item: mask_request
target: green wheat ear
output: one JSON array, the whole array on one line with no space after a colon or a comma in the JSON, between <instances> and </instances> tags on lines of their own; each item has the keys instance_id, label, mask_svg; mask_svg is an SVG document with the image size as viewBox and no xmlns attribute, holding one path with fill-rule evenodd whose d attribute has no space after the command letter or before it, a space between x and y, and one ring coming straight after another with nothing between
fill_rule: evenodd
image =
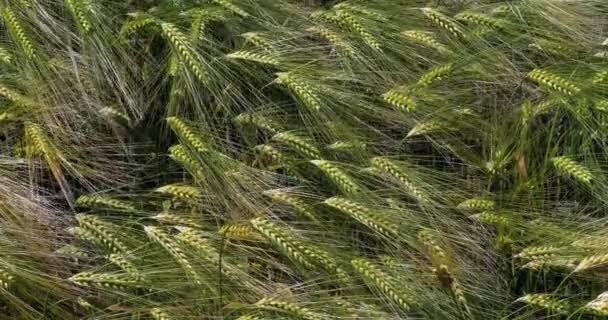
<instances>
[{"instance_id":1,"label":"green wheat ear","mask_svg":"<svg viewBox=\"0 0 608 320\"><path fill-rule=\"evenodd\" d=\"M92 29L92 25L87 16L87 11L89 11L86 0L66 0L66 3L70 10L71 10L83 31L88 32Z\"/></svg>"},{"instance_id":2,"label":"green wheat ear","mask_svg":"<svg viewBox=\"0 0 608 320\"><path fill-rule=\"evenodd\" d=\"M340 197L333 197L325 200L324 203L330 207L334 208L346 214L371 229L391 239L393 239L399 236L399 229L397 225L386 218L386 216L367 207L361 203Z\"/></svg>"},{"instance_id":3,"label":"green wheat ear","mask_svg":"<svg viewBox=\"0 0 608 320\"><path fill-rule=\"evenodd\" d=\"M463 33L461 29L454 21L444 14L432 8L426 7L421 9L423 13L431 22L444 29L448 31L457 37L462 37Z\"/></svg>"},{"instance_id":4,"label":"green wheat ear","mask_svg":"<svg viewBox=\"0 0 608 320\"><path fill-rule=\"evenodd\" d=\"M594 84L608 84L608 71L600 71L602 72L598 72L594 75L592 80Z\"/></svg>"},{"instance_id":5,"label":"green wheat ear","mask_svg":"<svg viewBox=\"0 0 608 320\"><path fill-rule=\"evenodd\" d=\"M198 160L191 154L187 148L182 145L177 145L170 147L169 152L171 158L180 164L195 178L201 180L205 178L205 171Z\"/></svg>"},{"instance_id":6,"label":"green wheat ear","mask_svg":"<svg viewBox=\"0 0 608 320\"><path fill-rule=\"evenodd\" d=\"M204 83L208 82L208 74L205 66L200 61L197 53L192 48L190 41L173 23L163 22L160 25L162 33L165 38L173 47L182 62L183 61L194 74L198 80Z\"/></svg>"},{"instance_id":7,"label":"green wheat ear","mask_svg":"<svg viewBox=\"0 0 608 320\"><path fill-rule=\"evenodd\" d=\"M317 147L305 139L295 134L288 132L282 132L273 136L272 140L282 143L291 147L299 153L304 156L310 159L322 159L321 152Z\"/></svg>"},{"instance_id":8,"label":"green wheat ear","mask_svg":"<svg viewBox=\"0 0 608 320\"><path fill-rule=\"evenodd\" d=\"M236 240L249 241L261 241L265 240L263 236L251 225L252 224L247 222L245 223L229 223L224 225L220 228L219 233L228 239Z\"/></svg>"},{"instance_id":9,"label":"green wheat ear","mask_svg":"<svg viewBox=\"0 0 608 320\"><path fill-rule=\"evenodd\" d=\"M169 125L174 132L180 139L184 144L192 148L200 153L205 153L209 150L207 146L200 137L196 134L194 129L178 117L168 117L167 121Z\"/></svg>"},{"instance_id":10,"label":"green wheat ear","mask_svg":"<svg viewBox=\"0 0 608 320\"><path fill-rule=\"evenodd\" d=\"M85 238L90 241L104 246L111 252L126 255L129 251L128 247L119 239L118 235L115 231L119 227L95 216L78 214L76 217ZM74 230L78 231L79 229Z\"/></svg>"},{"instance_id":11,"label":"green wheat ear","mask_svg":"<svg viewBox=\"0 0 608 320\"><path fill-rule=\"evenodd\" d=\"M211 0L211 2L223 7L232 12L242 17L249 17L250 15L244 10L230 1L226 0Z\"/></svg>"},{"instance_id":12,"label":"green wheat ear","mask_svg":"<svg viewBox=\"0 0 608 320\"><path fill-rule=\"evenodd\" d=\"M7 64L9 64L12 62L13 58L13 57L9 51L7 49L0 47L0 62Z\"/></svg>"},{"instance_id":13,"label":"green wheat ear","mask_svg":"<svg viewBox=\"0 0 608 320\"><path fill-rule=\"evenodd\" d=\"M418 201L423 202L428 202L429 199L425 192L418 187L410 177L404 169L395 162L385 158L378 157L370 159L371 166L383 173L391 176L408 190Z\"/></svg>"},{"instance_id":14,"label":"green wheat ear","mask_svg":"<svg viewBox=\"0 0 608 320\"><path fill-rule=\"evenodd\" d=\"M246 112L240 114L234 118L235 122L241 125L246 125L248 124L256 126L258 129L266 131L272 134L276 134L282 130L282 124L277 123L273 120L258 114L250 112Z\"/></svg>"},{"instance_id":15,"label":"green wheat ear","mask_svg":"<svg viewBox=\"0 0 608 320\"><path fill-rule=\"evenodd\" d=\"M190 276L191 276L195 283L202 286L202 281L199 275L194 267L188 259L184 251L177 245L175 240L167 233L163 229L159 227L149 226L145 226L144 229L149 238L164 248L182 267L185 272Z\"/></svg>"},{"instance_id":16,"label":"green wheat ear","mask_svg":"<svg viewBox=\"0 0 608 320\"><path fill-rule=\"evenodd\" d=\"M265 310L273 311L277 311L294 317L299 319L308 320L321 320L325 317L306 308L298 306L293 303L279 300L275 298L264 298L255 303L255 307Z\"/></svg>"},{"instance_id":17,"label":"green wheat ear","mask_svg":"<svg viewBox=\"0 0 608 320\"><path fill-rule=\"evenodd\" d=\"M548 71L539 69L533 69L529 74L530 78L535 81L544 86L562 93L571 96L580 92L582 90L571 82Z\"/></svg>"},{"instance_id":18,"label":"green wheat ear","mask_svg":"<svg viewBox=\"0 0 608 320\"><path fill-rule=\"evenodd\" d=\"M396 87L386 92L382 95L382 99L386 102L395 107L399 110L410 112L416 110L417 105L415 101L411 96L407 89L405 89L402 87Z\"/></svg>"},{"instance_id":19,"label":"green wheat ear","mask_svg":"<svg viewBox=\"0 0 608 320\"><path fill-rule=\"evenodd\" d=\"M260 33L258 32L247 32L240 35L245 38L247 42L252 44L259 49L263 50L267 52L271 52L275 51L275 49L267 38Z\"/></svg>"},{"instance_id":20,"label":"green wheat ear","mask_svg":"<svg viewBox=\"0 0 608 320\"><path fill-rule=\"evenodd\" d=\"M571 306L564 300L562 300L548 294L529 294L524 296L517 299L516 302L521 302L533 306L542 308L552 312L563 314L567 313Z\"/></svg>"},{"instance_id":21,"label":"green wheat ear","mask_svg":"<svg viewBox=\"0 0 608 320\"><path fill-rule=\"evenodd\" d=\"M348 10L344 8L339 8L332 14L326 15L327 19L351 30L356 33L362 38L365 43L374 49L381 51L381 45L371 33L364 28L364 27L352 13Z\"/></svg>"},{"instance_id":22,"label":"green wheat ear","mask_svg":"<svg viewBox=\"0 0 608 320\"><path fill-rule=\"evenodd\" d=\"M150 309L150 314L154 320L173 320L174 318L170 316L170 315L167 311L162 308L155 307L155 308Z\"/></svg>"},{"instance_id":23,"label":"green wheat ear","mask_svg":"<svg viewBox=\"0 0 608 320\"><path fill-rule=\"evenodd\" d=\"M449 63L444 65L439 66L432 69L420 77L418 84L419 86L424 87L428 86L435 82L439 81L451 74L453 71L453 64Z\"/></svg>"},{"instance_id":24,"label":"green wheat ear","mask_svg":"<svg viewBox=\"0 0 608 320\"><path fill-rule=\"evenodd\" d=\"M457 205L458 210L459 209L465 209L486 210L493 210L496 208L496 204L494 200L483 198L471 198L473 199L468 199L463 201Z\"/></svg>"},{"instance_id":25,"label":"green wheat ear","mask_svg":"<svg viewBox=\"0 0 608 320\"><path fill-rule=\"evenodd\" d=\"M380 269L380 267L363 258L358 258L351 261L351 263L359 275L362 276L366 283L371 287L376 288L388 296L389 299L396 303L402 308L408 312L412 306L416 305L416 301L415 296L407 292L408 288L402 283L398 283L391 281L392 279L389 275Z\"/></svg>"},{"instance_id":26,"label":"green wheat ear","mask_svg":"<svg viewBox=\"0 0 608 320\"><path fill-rule=\"evenodd\" d=\"M284 203L290 206L299 214L307 219L315 222L319 222L318 218L316 217L315 213L311 207L303 200L298 197L293 195L288 192L283 191L279 190L272 190L264 192L273 200L277 202Z\"/></svg>"},{"instance_id":27,"label":"green wheat ear","mask_svg":"<svg viewBox=\"0 0 608 320\"><path fill-rule=\"evenodd\" d=\"M262 54L254 52L243 50L239 50L241 51L236 51L226 55L226 58L231 59L236 59L250 61L260 63L262 64L275 65L275 66L280 64L280 60L277 58L267 54Z\"/></svg>"},{"instance_id":28,"label":"green wheat ear","mask_svg":"<svg viewBox=\"0 0 608 320\"><path fill-rule=\"evenodd\" d=\"M504 21L487 15L475 12L466 11L456 15L456 19L468 22L469 23L476 24L487 27L499 29L504 29Z\"/></svg>"},{"instance_id":29,"label":"green wheat ear","mask_svg":"<svg viewBox=\"0 0 608 320\"><path fill-rule=\"evenodd\" d=\"M128 212L132 212L136 211L136 207L132 203L125 201L114 199L110 197L106 196L98 195L81 195L77 200L75 204L77 207L86 208L93 208L110 209L123 211Z\"/></svg>"},{"instance_id":30,"label":"green wheat ear","mask_svg":"<svg viewBox=\"0 0 608 320\"><path fill-rule=\"evenodd\" d=\"M313 160L309 161L316 166L345 194L356 194L364 191L364 188L353 178L344 170L339 167L334 163L329 161L321 160Z\"/></svg>"},{"instance_id":31,"label":"green wheat ear","mask_svg":"<svg viewBox=\"0 0 608 320\"><path fill-rule=\"evenodd\" d=\"M442 121L438 120L431 119L419 123L412 128L408 133L406 137L411 137L423 135L427 135L433 133L437 133L451 130L450 126Z\"/></svg>"},{"instance_id":32,"label":"green wheat ear","mask_svg":"<svg viewBox=\"0 0 608 320\"><path fill-rule=\"evenodd\" d=\"M156 188L155 192L161 193L173 196L173 197L178 198L190 200L194 200L202 198L202 193L199 188L193 186L181 184L171 184Z\"/></svg>"},{"instance_id":33,"label":"green wheat ear","mask_svg":"<svg viewBox=\"0 0 608 320\"><path fill-rule=\"evenodd\" d=\"M33 43L26 33L24 29L21 25L15 14L11 8L7 6L3 12L3 16L6 23L9 27L13 35L16 39L19 44L26 55L30 60L34 60L36 58L37 54L35 49Z\"/></svg>"},{"instance_id":34,"label":"green wheat ear","mask_svg":"<svg viewBox=\"0 0 608 320\"><path fill-rule=\"evenodd\" d=\"M431 32L422 31L416 30L407 30L401 32L401 35L407 38L412 41L434 49L442 53L447 53L451 51L447 47L437 40L435 35Z\"/></svg>"},{"instance_id":35,"label":"green wheat ear","mask_svg":"<svg viewBox=\"0 0 608 320\"><path fill-rule=\"evenodd\" d=\"M120 34L123 39L126 38L132 34L145 28L151 26L158 26L158 20L155 18L146 14L138 14L130 20L123 25L121 29Z\"/></svg>"},{"instance_id":36,"label":"green wheat ear","mask_svg":"<svg viewBox=\"0 0 608 320\"><path fill-rule=\"evenodd\" d=\"M277 249L285 254L293 261L307 269L314 270L323 270L330 274L337 276L337 280L339 280L343 283L348 283L349 278L347 272L340 265L332 255L316 246L298 240L288 229L277 226L266 218L259 217L251 220L251 224L255 229L266 237Z\"/></svg>"},{"instance_id":37,"label":"green wheat ear","mask_svg":"<svg viewBox=\"0 0 608 320\"><path fill-rule=\"evenodd\" d=\"M608 291L605 291L597 296L596 298L585 305L584 308L585 310L595 314L599 316L608 316Z\"/></svg>"},{"instance_id":38,"label":"green wheat ear","mask_svg":"<svg viewBox=\"0 0 608 320\"><path fill-rule=\"evenodd\" d=\"M566 156L559 156L551 158L551 162L559 173L563 175L568 176L584 184L590 184L593 179L593 175L590 170L581 164L577 162Z\"/></svg>"},{"instance_id":39,"label":"green wheat ear","mask_svg":"<svg viewBox=\"0 0 608 320\"><path fill-rule=\"evenodd\" d=\"M319 26L314 26L305 30L318 35L333 45L338 51L338 52L343 54L348 57L351 57L355 55L355 52L351 45L347 42L338 34L329 29Z\"/></svg>"},{"instance_id":40,"label":"green wheat ear","mask_svg":"<svg viewBox=\"0 0 608 320\"><path fill-rule=\"evenodd\" d=\"M15 281L15 277L10 273L7 270L0 268L0 287L5 288L3 289L7 290L12 287L12 286Z\"/></svg>"},{"instance_id":41,"label":"green wheat ear","mask_svg":"<svg viewBox=\"0 0 608 320\"><path fill-rule=\"evenodd\" d=\"M279 72L274 82L278 84L283 85L289 89L310 111L317 112L321 109L322 105L321 100L315 87L310 84L308 80L292 72Z\"/></svg>"},{"instance_id":42,"label":"green wheat ear","mask_svg":"<svg viewBox=\"0 0 608 320\"><path fill-rule=\"evenodd\" d=\"M107 288L121 290L127 290L132 287L139 287L141 283L137 280L129 276L121 276L112 274L100 273L85 272L81 272L69 278L69 280L79 285L96 287L102 289Z\"/></svg>"}]
</instances>

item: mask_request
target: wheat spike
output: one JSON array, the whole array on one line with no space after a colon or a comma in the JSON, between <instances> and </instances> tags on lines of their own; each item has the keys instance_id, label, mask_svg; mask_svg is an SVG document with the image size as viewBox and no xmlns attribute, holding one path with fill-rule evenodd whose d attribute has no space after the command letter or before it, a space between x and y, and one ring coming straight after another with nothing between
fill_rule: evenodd
<instances>
[{"instance_id":1,"label":"wheat spike","mask_svg":"<svg viewBox=\"0 0 608 320\"><path fill-rule=\"evenodd\" d=\"M545 269L551 269L555 268L564 270L571 271L575 269L577 265L576 259L567 259L555 257L543 257L537 260L533 260L521 266L522 269L528 269L538 271Z\"/></svg>"},{"instance_id":2,"label":"wheat spike","mask_svg":"<svg viewBox=\"0 0 608 320\"><path fill-rule=\"evenodd\" d=\"M271 44L261 33L257 32L247 32L240 35L243 37L250 43L257 47L258 48L263 50L267 52L271 52L275 50L274 49Z\"/></svg>"},{"instance_id":3,"label":"wheat spike","mask_svg":"<svg viewBox=\"0 0 608 320\"><path fill-rule=\"evenodd\" d=\"M251 224L252 223L232 223L226 224L220 228L219 233L223 235L227 239L239 240L250 241L261 241L265 239L262 236Z\"/></svg>"},{"instance_id":4,"label":"wheat spike","mask_svg":"<svg viewBox=\"0 0 608 320\"><path fill-rule=\"evenodd\" d=\"M122 26L120 33L121 37L125 38L136 32L145 28L149 26L155 26L158 24L158 20L155 18L145 14L139 14L131 19Z\"/></svg>"},{"instance_id":5,"label":"wheat spike","mask_svg":"<svg viewBox=\"0 0 608 320\"><path fill-rule=\"evenodd\" d=\"M204 179L204 171L198 160L193 157L187 149L187 148L182 145L173 145L169 150L171 158L179 163L194 177L200 179Z\"/></svg>"},{"instance_id":6,"label":"wheat spike","mask_svg":"<svg viewBox=\"0 0 608 320\"><path fill-rule=\"evenodd\" d=\"M533 247L528 247L524 249L518 254L515 257L532 260L555 256L558 253L563 251L563 248L551 246L535 246Z\"/></svg>"},{"instance_id":7,"label":"wheat spike","mask_svg":"<svg viewBox=\"0 0 608 320\"><path fill-rule=\"evenodd\" d=\"M593 178L591 171L587 168L579 163L566 156L560 156L551 158L552 163L560 174L568 176L582 183L586 184L590 184Z\"/></svg>"},{"instance_id":8,"label":"wheat spike","mask_svg":"<svg viewBox=\"0 0 608 320\"><path fill-rule=\"evenodd\" d=\"M264 318L261 316L253 314L247 314L239 317L235 319L237 320L266 320L266 318Z\"/></svg>"},{"instance_id":9,"label":"wheat spike","mask_svg":"<svg viewBox=\"0 0 608 320\"><path fill-rule=\"evenodd\" d=\"M13 58L13 57L9 52L7 49L3 48L0 47L0 62L7 64L9 64L12 62Z\"/></svg>"},{"instance_id":10,"label":"wheat spike","mask_svg":"<svg viewBox=\"0 0 608 320\"><path fill-rule=\"evenodd\" d=\"M608 265L608 254L596 254L598 255L588 256L582 259L575 269L574 272L578 272L601 266Z\"/></svg>"},{"instance_id":11,"label":"wheat spike","mask_svg":"<svg viewBox=\"0 0 608 320\"><path fill-rule=\"evenodd\" d=\"M297 213L310 220L315 222L319 222L312 209L308 204L298 197L286 192L279 190L272 190L264 193L275 201L279 202L284 203L292 207Z\"/></svg>"},{"instance_id":12,"label":"wheat spike","mask_svg":"<svg viewBox=\"0 0 608 320\"><path fill-rule=\"evenodd\" d=\"M363 277L369 285L375 287L384 293L393 301L405 310L410 310L411 307L416 304L414 296L411 295L404 292L408 288L404 288L402 283L398 285L390 281L391 277L380 269L378 266L367 260L362 258L358 258L351 261L351 262L357 273Z\"/></svg>"},{"instance_id":13,"label":"wheat spike","mask_svg":"<svg viewBox=\"0 0 608 320\"><path fill-rule=\"evenodd\" d=\"M247 124L251 124L262 130L266 131L272 134L277 134L282 128L282 126L274 121L258 114L254 113L246 112L247 113L242 113L233 119L238 123L242 125Z\"/></svg>"},{"instance_id":14,"label":"wheat spike","mask_svg":"<svg viewBox=\"0 0 608 320\"><path fill-rule=\"evenodd\" d=\"M175 244L171 236L158 227L149 226L145 226L144 230L150 239L159 244L168 252L169 252L182 267L194 280L197 285L202 285L201 279L195 269L189 261L185 253L181 249L180 247Z\"/></svg>"},{"instance_id":15,"label":"wheat spike","mask_svg":"<svg viewBox=\"0 0 608 320\"><path fill-rule=\"evenodd\" d=\"M86 258L89 254L84 250L75 246L71 245L66 245L56 250L55 252L59 255L67 257L82 258Z\"/></svg>"},{"instance_id":16,"label":"wheat spike","mask_svg":"<svg viewBox=\"0 0 608 320\"><path fill-rule=\"evenodd\" d=\"M236 51L226 55L227 58L232 59L237 59L251 61L260 63L264 64L275 65L279 65L280 63L279 59L275 57L271 56L267 54L262 54L254 52L243 50L239 50L241 51Z\"/></svg>"},{"instance_id":17,"label":"wheat spike","mask_svg":"<svg viewBox=\"0 0 608 320\"><path fill-rule=\"evenodd\" d=\"M511 223L509 219L495 212L488 211L484 211L480 213L475 215L470 216L470 218L476 219L482 222L482 223L491 224L501 227L507 227L511 225Z\"/></svg>"},{"instance_id":18,"label":"wheat spike","mask_svg":"<svg viewBox=\"0 0 608 320\"><path fill-rule=\"evenodd\" d=\"M400 110L409 112L416 110L417 106L415 100L412 99L408 92L404 92L403 87L398 87L389 90L382 95L382 99L386 102Z\"/></svg>"},{"instance_id":19,"label":"wheat spike","mask_svg":"<svg viewBox=\"0 0 608 320\"><path fill-rule=\"evenodd\" d=\"M343 9L337 9L333 15L329 15L326 17L330 20L351 30L359 35L367 45L377 50L381 50L381 44L377 41L373 35L369 33L357 19L356 17L347 10Z\"/></svg>"},{"instance_id":20,"label":"wheat spike","mask_svg":"<svg viewBox=\"0 0 608 320\"><path fill-rule=\"evenodd\" d=\"M129 212L133 212L137 210L135 206L131 203L126 201L118 200L107 196L97 195L81 195L77 200L75 204L77 207L86 208L94 208L109 209Z\"/></svg>"},{"instance_id":21,"label":"wheat spike","mask_svg":"<svg viewBox=\"0 0 608 320\"><path fill-rule=\"evenodd\" d=\"M111 274L103 273L81 272L69 278L69 280L79 285L86 286L91 286L101 288L108 288L120 290L126 290L130 287L136 287L140 285L137 280L130 277L119 276Z\"/></svg>"},{"instance_id":22,"label":"wheat spike","mask_svg":"<svg viewBox=\"0 0 608 320\"><path fill-rule=\"evenodd\" d=\"M332 197L324 201L325 204L346 214L375 231L387 237L392 238L399 236L398 226L384 218L382 214L377 213L357 202L339 197Z\"/></svg>"},{"instance_id":23,"label":"wheat spike","mask_svg":"<svg viewBox=\"0 0 608 320\"><path fill-rule=\"evenodd\" d=\"M170 195L176 198L187 199L187 200L194 199L199 199L203 196L199 188L193 186L180 184L169 184L171 185L166 185L158 188L154 191L156 192Z\"/></svg>"},{"instance_id":24,"label":"wheat spike","mask_svg":"<svg viewBox=\"0 0 608 320\"><path fill-rule=\"evenodd\" d=\"M463 201L457 205L458 210L459 209L464 209L485 210L494 210L496 207L496 202L490 199L480 198L471 198L473 199L468 199Z\"/></svg>"},{"instance_id":25,"label":"wheat spike","mask_svg":"<svg viewBox=\"0 0 608 320\"><path fill-rule=\"evenodd\" d=\"M459 20L465 21L473 24L477 24L486 27L498 29L503 29L504 25L504 21L492 17L484 14L468 11L470 12L464 12L460 13L455 17Z\"/></svg>"},{"instance_id":26,"label":"wheat spike","mask_svg":"<svg viewBox=\"0 0 608 320\"><path fill-rule=\"evenodd\" d=\"M196 134L194 129L177 117L168 117L167 121L171 128L184 144L192 148L200 153L205 153L209 151L207 146L200 137Z\"/></svg>"},{"instance_id":27,"label":"wheat spike","mask_svg":"<svg viewBox=\"0 0 608 320\"><path fill-rule=\"evenodd\" d=\"M580 92L580 88L579 88L571 82L545 70L537 69L533 69L529 74L530 78L540 84L552 89L570 96Z\"/></svg>"},{"instance_id":28,"label":"wheat spike","mask_svg":"<svg viewBox=\"0 0 608 320\"><path fill-rule=\"evenodd\" d=\"M414 196L418 201L424 202L428 202L428 198L426 194L418 187L415 184L405 171L398 165L394 162L388 159L380 157L375 157L370 160L372 167L378 170L391 176L402 185L406 187L410 194Z\"/></svg>"},{"instance_id":29,"label":"wheat spike","mask_svg":"<svg viewBox=\"0 0 608 320\"><path fill-rule=\"evenodd\" d=\"M421 9L424 15L435 24L444 29L445 29L457 37L462 37L463 33L460 27L448 17L444 14L434 9L427 7Z\"/></svg>"},{"instance_id":30,"label":"wheat spike","mask_svg":"<svg viewBox=\"0 0 608 320\"><path fill-rule=\"evenodd\" d=\"M272 163L278 167L282 167L287 171L285 172L291 173L290 169L289 169L293 161L290 157L277 149L271 145L267 144L259 145L254 148L261 155L268 158Z\"/></svg>"},{"instance_id":31,"label":"wheat spike","mask_svg":"<svg viewBox=\"0 0 608 320\"><path fill-rule=\"evenodd\" d=\"M88 32L92 29L91 23L88 18L86 13L88 9L84 0L66 0L66 4L75 17L83 31Z\"/></svg>"},{"instance_id":32,"label":"wheat spike","mask_svg":"<svg viewBox=\"0 0 608 320\"><path fill-rule=\"evenodd\" d=\"M152 217L152 218L162 223L166 224L182 226L186 226L200 229L204 227L194 219L189 218L174 214L164 213L160 213Z\"/></svg>"},{"instance_id":33,"label":"wheat spike","mask_svg":"<svg viewBox=\"0 0 608 320\"><path fill-rule=\"evenodd\" d=\"M344 41L340 35L336 33L329 29L319 26L312 26L305 30L318 35L329 42L341 53L348 57L354 56L355 52L351 45Z\"/></svg>"},{"instance_id":34,"label":"wheat spike","mask_svg":"<svg viewBox=\"0 0 608 320\"><path fill-rule=\"evenodd\" d=\"M242 17L249 17L250 15L245 11L230 1L226 0L212 0L210 1Z\"/></svg>"},{"instance_id":35,"label":"wheat spike","mask_svg":"<svg viewBox=\"0 0 608 320\"><path fill-rule=\"evenodd\" d=\"M608 291L605 291L597 296L595 299L585 305L584 308L599 316L608 316Z\"/></svg>"},{"instance_id":36,"label":"wheat spike","mask_svg":"<svg viewBox=\"0 0 608 320\"><path fill-rule=\"evenodd\" d=\"M288 230L279 227L275 225L267 219L260 217L252 220L251 223L255 229L265 236L281 251L294 261L308 269L322 269L329 273L337 276L342 282L347 283L349 278L347 273L339 264L334 261L330 254L310 244L304 243L292 236Z\"/></svg>"},{"instance_id":37,"label":"wheat spike","mask_svg":"<svg viewBox=\"0 0 608 320\"><path fill-rule=\"evenodd\" d=\"M37 54L32 41L30 39L21 25L12 9L8 6L4 8L3 15L5 21L9 27L17 41L28 58L32 60L36 58Z\"/></svg>"},{"instance_id":38,"label":"wheat spike","mask_svg":"<svg viewBox=\"0 0 608 320\"><path fill-rule=\"evenodd\" d=\"M6 270L2 268L0 268L0 287L5 288L3 289L7 290L12 286L15 281L15 277L9 272Z\"/></svg>"},{"instance_id":39,"label":"wheat spike","mask_svg":"<svg viewBox=\"0 0 608 320\"><path fill-rule=\"evenodd\" d=\"M437 40L436 39L433 33L429 32L422 31L416 30L407 30L401 32L401 36L402 35L413 41L428 47L430 47L442 53L451 52L448 48Z\"/></svg>"},{"instance_id":40,"label":"wheat spike","mask_svg":"<svg viewBox=\"0 0 608 320\"><path fill-rule=\"evenodd\" d=\"M299 319L308 320L321 320L324 318L322 316L311 311L306 308L298 306L290 302L283 301L273 298L264 298L255 303L258 308L265 309L273 311L278 311L290 315Z\"/></svg>"},{"instance_id":41,"label":"wheat spike","mask_svg":"<svg viewBox=\"0 0 608 320\"><path fill-rule=\"evenodd\" d=\"M442 80L453 72L453 65L450 63L443 65L439 66L432 69L428 72L421 76L418 82L418 86L424 87L428 86L435 82Z\"/></svg>"},{"instance_id":42,"label":"wheat spike","mask_svg":"<svg viewBox=\"0 0 608 320\"><path fill-rule=\"evenodd\" d=\"M170 316L170 315L167 311L162 308L155 307L155 308L150 309L150 314L154 320L173 320L174 318Z\"/></svg>"},{"instance_id":43,"label":"wheat spike","mask_svg":"<svg viewBox=\"0 0 608 320\"><path fill-rule=\"evenodd\" d=\"M321 100L315 88L309 84L307 80L296 74L292 72L278 72L275 81L275 83L283 85L290 89L303 104L311 111L317 112L321 109L322 105Z\"/></svg>"},{"instance_id":44,"label":"wheat spike","mask_svg":"<svg viewBox=\"0 0 608 320\"><path fill-rule=\"evenodd\" d=\"M602 72L597 72L593 77L592 82L595 84L608 84L608 71L600 71Z\"/></svg>"},{"instance_id":45,"label":"wheat spike","mask_svg":"<svg viewBox=\"0 0 608 320\"><path fill-rule=\"evenodd\" d=\"M110 118L118 119L129 126L130 126L132 122L128 114L116 108L111 106L108 106L103 108L98 112Z\"/></svg>"},{"instance_id":46,"label":"wheat spike","mask_svg":"<svg viewBox=\"0 0 608 320\"><path fill-rule=\"evenodd\" d=\"M102 244L108 248L111 252L116 253L125 254L129 251L127 246L120 240L113 231L114 230L118 229L118 227L95 216L89 215L77 214L76 218L80 226L85 232L87 232L89 237L93 237L97 242Z\"/></svg>"},{"instance_id":47,"label":"wheat spike","mask_svg":"<svg viewBox=\"0 0 608 320\"><path fill-rule=\"evenodd\" d=\"M316 166L323 171L328 178L345 194L356 194L362 192L364 189L347 173L332 162L323 160L311 160L310 162Z\"/></svg>"},{"instance_id":48,"label":"wheat spike","mask_svg":"<svg viewBox=\"0 0 608 320\"><path fill-rule=\"evenodd\" d=\"M320 159L322 158L320 150L315 146L307 141L303 138L289 132L282 132L273 136L272 140L283 143L295 149L298 153L311 159Z\"/></svg>"},{"instance_id":49,"label":"wheat spike","mask_svg":"<svg viewBox=\"0 0 608 320\"><path fill-rule=\"evenodd\" d=\"M206 33L210 28L212 22L226 22L230 17L231 12L225 8L221 7L205 6L206 7L201 7L190 10L191 16L192 17L190 25L190 38L193 43L197 43L206 40Z\"/></svg>"},{"instance_id":50,"label":"wheat spike","mask_svg":"<svg viewBox=\"0 0 608 320\"><path fill-rule=\"evenodd\" d=\"M177 227L180 232L174 237L179 241L189 245L193 248L199 251L197 252L203 253L203 256L210 261L216 263L219 261L219 255L216 249L212 245L208 238L200 231L187 227L181 227Z\"/></svg>"},{"instance_id":51,"label":"wheat spike","mask_svg":"<svg viewBox=\"0 0 608 320\"><path fill-rule=\"evenodd\" d=\"M566 301L558 299L548 294L529 294L524 296L517 299L516 301L526 303L526 304L538 307L557 313L566 313L570 308L569 304Z\"/></svg>"},{"instance_id":52,"label":"wheat spike","mask_svg":"<svg viewBox=\"0 0 608 320\"><path fill-rule=\"evenodd\" d=\"M6 87L2 86L0 86L0 96L1 96L17 104L18 105L25 105L27 104L25 98L20 94Z\"/></svg>"},{"instance_id":53,"label":"wheat spike","mask_svg":"<svg viewBox=\"0 0 608 320\"><path fill-rule=\"evenodd\" d=\"M207 71L204 65L200 63L199 59L195 53L191 48L188 38L181 32L172 23L162 22L160 25L163 35L172 45L179 56L186 64L199 80L204 83L208 80L207 76Z\"/></svg>"},{"instance_id":54,"label":"wheat spike","mask_svg":"<svg viewBox=\"0 0 608 320\"><path fill-rule=\"evenodd\" d=\"M141 280L141 275L139 271L131 261L125 256L121 254L112 253L107 257L109 261L115 265L129 274L133 279L137 280Z\"/></svg>"},{"instance_id":55,"label":"wheat spike","mask_svg":"<svg viewBox=\"0 0 608 320\"><path fill-rule=\"evenodd\" d=\"M416 125L408 132L407 137L412 137L422 135L428 135L428 134L447 130L451 129L445 123L440 121L431 119L423 122L421 122Z\"/></svg>"},{"instance_id":56,"label":"wheat spike","mask_svg":"<svg viewBox=\"0 0 608 320\"><path fill-rule=\"evenodd\" d=\"M260 217L251 220L251 225L259 232L269 239L277 248L285 253L289 257L296 262L309 269L313 269L314 265L301 251L298 244L286 231L273 224L272 222L265 218Z\"/></svg>"}]
</instances>

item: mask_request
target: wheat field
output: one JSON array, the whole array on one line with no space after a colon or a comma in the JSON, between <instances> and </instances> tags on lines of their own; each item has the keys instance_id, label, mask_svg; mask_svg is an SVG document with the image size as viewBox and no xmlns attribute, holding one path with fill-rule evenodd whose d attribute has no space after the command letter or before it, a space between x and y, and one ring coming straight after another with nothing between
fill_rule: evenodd
<instances>
[{"instance_id":1,"label":"wheat field","mask_svg":"<svg viewBox=\"0 0 608 320\"><path fill-rule=\"evenodd\" d=\"M608 2L601 0L3 0L0 7L0 319L110 319L143 320L205 319L249 320L402 319L461 320L608 319L608 105Z\"/></svg>"}]
</instances>

